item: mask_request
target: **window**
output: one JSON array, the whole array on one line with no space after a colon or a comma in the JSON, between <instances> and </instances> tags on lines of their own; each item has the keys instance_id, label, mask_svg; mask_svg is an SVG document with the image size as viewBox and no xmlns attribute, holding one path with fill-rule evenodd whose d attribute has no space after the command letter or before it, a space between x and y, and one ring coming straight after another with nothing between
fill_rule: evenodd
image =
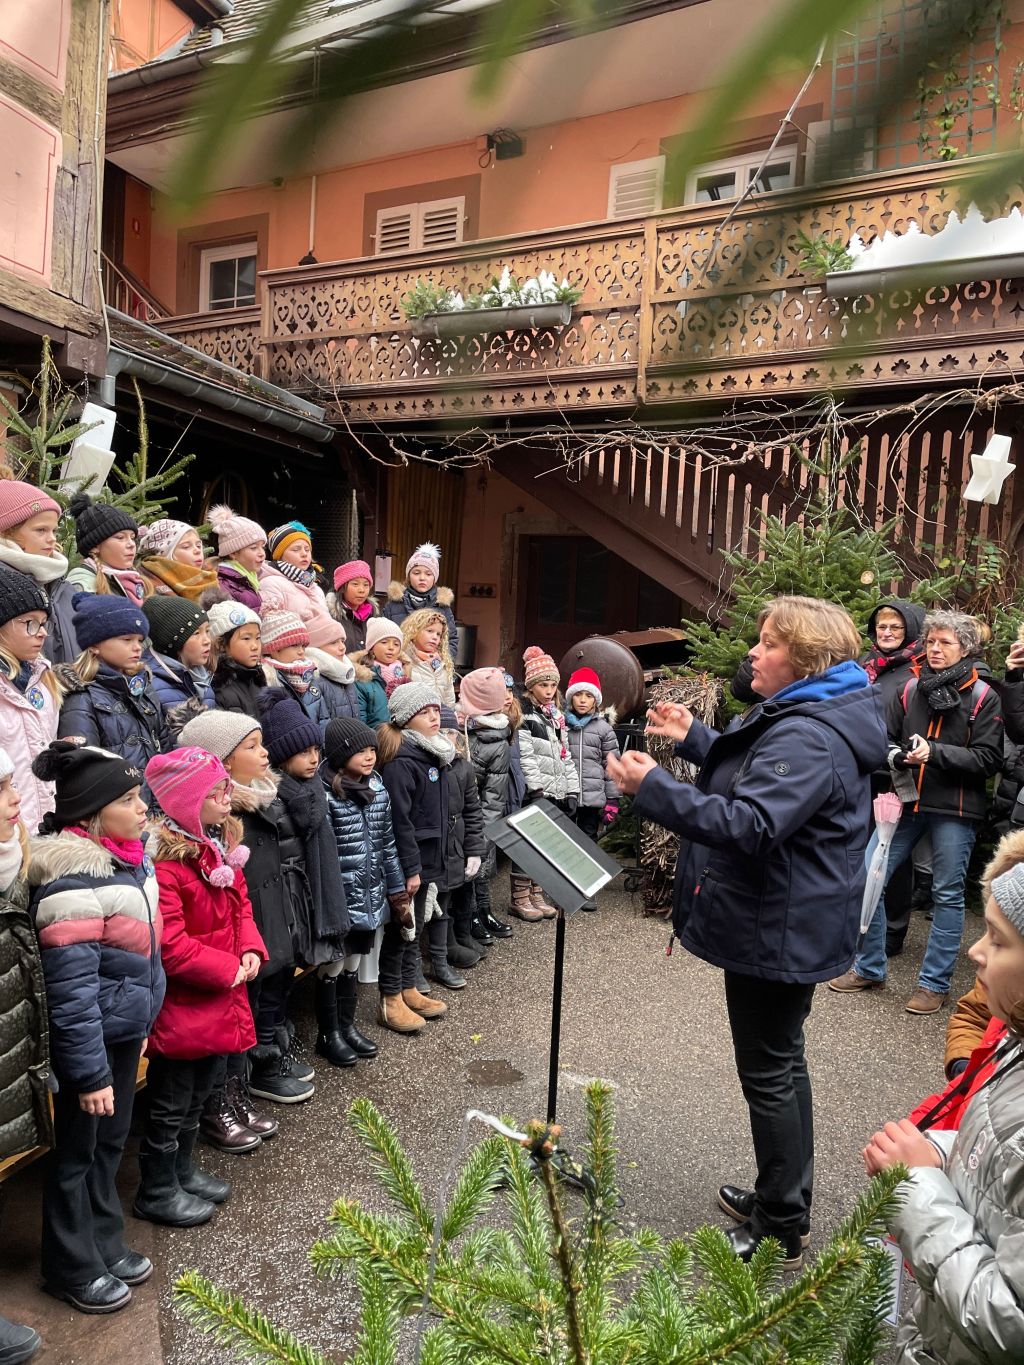
<instances>
[{"instance_id":1,"label":"window","mask_svg":"<svg viewBox=\"0 0 1024 1365\"><path fill-rule=\"evenodd\" d=\"M665 171L665 156L659 156L646 159L612 166L610 172L608 206L607 215L610 220L643 215L655 212L662 208Z\"/></svg>"},{"instance_id":2,"label":"window","mask_svg":"<svg viewBox=\"0 0 1024 1365\"><path fill-rule=\"evenodd\" d=\"M202 249L200 259L200 311L206 312L250 306L256 302L256 283L257 261L255 242L230 244Z\"/></svg>"},{"instance_id":3,"label":"window","mask_svg":"<svg viewBox=\"0 0 1024 1365\"><path fill-rule=\"evenodd\" d=\"M402 205L378 210L374 238L374 255L416 250L426 250L462 242L466 215L464 196Z\"/></svg>"},{"instance_id":4,"label":"window","mask_svg":"<svg viewBox=\"0 0 1024 1365\"><path fill-rule=\"evenodd\" d=\"M775 154L758 174L758 169L765 153L765 148L716 161L695 169L687 178L685 199L687 203L715 202L737 198L757 176L754 192L761 193L794 187L797 151L795 143L777 147Z\"/></svg>"}]
</instances>

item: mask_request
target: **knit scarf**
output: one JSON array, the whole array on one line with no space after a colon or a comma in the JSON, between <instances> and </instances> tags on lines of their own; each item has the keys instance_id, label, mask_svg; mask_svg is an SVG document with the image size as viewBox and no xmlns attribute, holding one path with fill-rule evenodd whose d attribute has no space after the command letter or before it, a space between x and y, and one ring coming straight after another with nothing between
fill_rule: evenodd
<instances>
[{"instance_id":1,"label":"knit scarf","mask_svg":"<svg viewBox=\"0 0 1024 1365\"><path fill-rule=\"evenodd\" d=\"M565 716L552 699L551 701L541 704L535 703L539 712L549 720L556 731L560 744L560 757L564 760L568 755L568 737Z\"/></svg>"},{"instance_id":2,"label":"knit scarf","mask_svg":"<svg viewBox=\"0 0 1024 1365\"><path fill-rule=\"evenodd\" d=\"M303 844L304 869L311 893L314 937L318 940L340 944L350 927L346 904L336 893L337 881L337 848L330 830L326 792L319 778L297 779L286 773L281 776L277 794L285 807ZM328 877L328 861L334 859L334 883Z\"/></svg>"},{"instance_id":3,"label":"knit scarf","mask_svg":"<svg viewBox=\"0 0 1024 1365\"><path fill-rule=\"evenodd\" d=\"M315 585L320 567L314 564L305 570L285 560L268 560L268 567L280 573L290 581L304 588L309 588Z\"/></svg>"},{"instance_id":4,"label":"knit scarf","mask_svg":"<svg viewBox=\"0 0 1024 1365\"><path fill-rule=\"evenodd\" d=\"M133 570L113 569L103 564L103 572L107 578L115 581L125 597L132 601L140 603L144 600L146 593L146 585L140 574ZM88 558L85 562L96 568L96 561Z\"/></svg>"},{"instance_id":5,"label":"knit scarf","mask_svg":"<svg viewBox=\"0 0 1024 1365\"><path fill-rule=\"evenodd\" d=\"M316 676L317 672L315 664L309 658L301 658L290 663L285 663L265 656L264 661L265 665L274 670L282 681L294 692L299 695L306 693Z\"/></svg>"},{"instance_id":6,"label":"knit scarf","mask_svg":"<svg viewBox=\"0 0 1024 1365\"><path fill-rule=\"evenodd\" d=\"M20 875L23 861L23 853L17 829L15 829L10 839L0 845L0 894L5 894Z\"/></svg>"},{"instance_id":7,"label":"knit scarf","mask_svg":"<svg viewBox=\"0 0 1024 1365\"><path fill-rule=\"evenodd\" d=\"M367 806L371 804L375 796L374 790L370 785L369 776L354 778L343 772L337 774L333 782L333 789L336 794L352 801L358 805Z\"/></svg>"},{"instance_id":8,"label":"knit scarf","mask_svg":"<svg viewBox=\"0 0 1024 1365\"><path fill-rule=\"evenodd\" d=\"M314 663L319 673L330 680L341 685L351 684L355 678L355 665L347 658L341 659L313 646L308 646L306 657Z\"/></svg>"},{"instance_id":9,"label":"knit scarf","mask_svg":"<svg viewBox=\"0 0 1024 1365\"><path fill-rule=\"evenodd\" d=\"M596 710L584 715L579 715L571 710L565 713L565 720L568 727L581 730L590 722L598 718L598 713Z\"/></svg>"},{"instance_id":10,"label":"knit scarf","mask_svg":"<svg viewBox=\"0 0 1024 1365\"><path fill-rule=\"evenodd\" d=\"M342 600L341 604L345 611L355 619L361 622L368 620L371 616L375 614L375 608L372 599L368 598L364 602L357 606L353 606Z\"/></svg>"},{"instance_id":11,"label":"knit scarf","mask_svg":"<svg viewBox=\"0 0 1024 1365\"><path fill-rule=\"evenodd\" d=\"M145 852L144 841L140 839L131 840L113 839L106 836L100 836L96 841L116 859L130 866L141 866ZM92 839L87 830L79 826L66 826L65 831L85 839Z\"/></svg>"},{"instance_id":12,"label":"knit scarf","mask_svg":"<svg viewBox=\"0 0 1024 1365\"><path fill-rule=\"evenodd\" d=\"M439 653L426 654L413 644L413 652L417 660L434 671L440 671L444 669L444 662Z\"/></svg>"},{"instance_id":13,"label":"knit scarf","mask_svg":"<svg viewBox=\"0 0 1024 1365\"><path fill-rule=\"evenodd\" d=\"M252 571L243 567L243 566L233 559L220 561L225 566L231 569L245 580L251 587L254 592L258 594L259 590L259 585L257 575Z\"/></svg>"},{"instance_id":14,"label":"knit scarf","mask_svg":"<svg viewBox=\"0 0 1024 1365\"><path fill-rule=\"evenodd\" d=\"M0 561L32 578L40 585L45 586L67 576L70 561L56 549L50 557L27 552L7 537L0 536Z\"/></svg>"},{"instance_id":15,"label":"knit scarf","mask_svg":"<svg viewBox=\"0 0 1024 1365\"><path fill-rule=\"evenodd\" d=\"M415 610L419 610L436 605L436 586L424 592L415 591L411 586L406 586L404 593L405 597Z\"/></svg>"},{"instance_id":16,"label":"knit scarf","mask_svg":"<svg viewBox=\"0 0 1024 1365\"><path fill-rule=\"evenodd\" d=\"M429 736L407 728L403 732L403 736L436 759L440 766L448 766L456 756L456 746L440 732Z\"/></svg>"},{"instance_id":17,"label":"knit scarf","mask_svg":"<svg viewBox=\"0 0 1024 1365\"><path fill-rule=\"evenodd\" d=\"M203 591L216 587L217 583L216 569L204 566L198 569L162 556L151 556L140 561L141 568L169 589L173 594L197 603Z\"/></svg>"},{"instance_id":18,"label":"knit scarf","mask_svg":"<svg viewBox=\"0 0 1024 1365\"><path fill-rule=\"evenodd\" d=\"M913 641L893 651L884 652L876 646L868 657L860 662L873 685L882 673L900 666L919 663L925 657L923 648L919 641Z\"/></svg>"},{"instance_id":19,"label":"knit scarf","mask_svg":"<svg viewBox=\"0 0 1024 1365\"><path fill-rule=\"evenodd\" d=\"M467 727L470 731L479 729L498 730L507 730L510 723L508 717L502 712L494 712L468 718Z\"/></svg>"},{"instance_id":20,"label":"knit scarf","mask_svg":"<svg viewBox=\"0 0 1024 1365\"><path fill-rule=\"evenodd\" d=\"M942 714L957 710L960 705L960 687L964 683L977 677L973 661L967 657L957 663L939 672L934 671L927 663L922 667L918 685L924 694L928 710L934 714Z\"/></svg>"}]
</instances>

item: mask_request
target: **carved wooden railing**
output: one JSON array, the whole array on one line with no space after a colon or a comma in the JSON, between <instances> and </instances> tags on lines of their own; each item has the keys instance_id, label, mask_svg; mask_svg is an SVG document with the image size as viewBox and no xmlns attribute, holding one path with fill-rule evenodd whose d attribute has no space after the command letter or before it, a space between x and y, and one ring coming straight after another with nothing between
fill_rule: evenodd
<instances>
[{"instance_id":1,"label":"carved wooden railing","mask_svg":"<svg viewBox=\"0 0 1024 1365\"><path fill-rule=\"evenodd\" d=\"M190 315L182 315L159 322L160 329L186 344L222 362L249 374L264 377L265 353L260 343L261 314L259 306Z\"/></svg>"}]
</instances>

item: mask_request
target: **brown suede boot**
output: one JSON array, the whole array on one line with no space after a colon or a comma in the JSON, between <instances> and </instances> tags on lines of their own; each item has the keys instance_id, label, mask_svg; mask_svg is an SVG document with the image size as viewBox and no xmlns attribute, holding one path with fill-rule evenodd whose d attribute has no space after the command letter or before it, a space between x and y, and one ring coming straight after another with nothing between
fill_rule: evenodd
<instances>
[{"instance_id":1,"label":"brown suede boot","mask_svg":"<svg viewBox=\"0 0 1024 1365\"><path fill-rule=\"evenodd\" d=\"M511 877L511 901L508 913L530 923L544 918L541 911L534 908L531 898L531 883L529 879L521 875L513 873Z\"/></svg>"},{"instance_id":2,"label":"brown suede boot","mask_svg":"<svg viewBox=\"0 0 1024 1365\"><path fill-rule=\"evenodd\" d=\"M425 1019L442 1018L447 1012L447 1005L443 1002L422 994L415 988L403 989L402 998L411 1011Z\"/></svg>"},{"instance_id":3,"label":"brown suede boot","mask_svg":"<svg viewBox=\"0 0 1024 1365\"><path fill-rule=\"evenodd\" d=\"M538 883L530 882L530 900L535 910L539 911L545 919L555 918L558 912L556 907L552 905L546 900L544 891Z\"/></svg>"},{"instance_id":4,"label":"brown suede boot","mask_svg":"<svg viewBox=\"0 0 1024 1365\"><path fill-rule=\"evenodd\" d=\"M378 1019L381 1024L393 1031L404 1034L416 1033L425 1026L425 1021L420 1015L410 1010L401 994L386 996L382 994L379 1001Z\"/></svg>"}]
</instances>

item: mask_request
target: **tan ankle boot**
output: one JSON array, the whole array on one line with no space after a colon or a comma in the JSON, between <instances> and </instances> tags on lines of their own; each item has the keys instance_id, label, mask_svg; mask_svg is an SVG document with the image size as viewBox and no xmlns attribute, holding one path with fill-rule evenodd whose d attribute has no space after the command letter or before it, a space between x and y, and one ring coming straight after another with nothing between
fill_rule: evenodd
<instances>
[{"instance_id":1,"label":"tan ankle boot","mask_svg":"<svg viewBox=\"0 0 1024 1365\"><path fill-rule=\"evenodd\" d=\"M534 908L531 898L531 883L529 879L519 874L511 874L511 899L509 914L528 922L538 921L544 918L542 912Z\"/></svg>"},{"instance_id":2,"label":"tan ankle boot","mask_svg":"<svg viewBox=\"0 0 1024 1365\"><path fill-rule=\"evenodd\" d=\"M447 1014L447 1005L443 1002L424 995L416 988L402 990L402 999L412 1012L425 1019L439 1018Z\"/></svg>"},{"instance_id":3,"label":"tan ankle boot","mask_svg":"<svg viewBox=\"0 0 1024 1365\"><path fill-rule=\"evenodd\" d=\"M547 919L555 918L558 912L556 907L552 905L547 901L542 887L538 883L530 881L530 900L535 910L539 911L542 916Z\"/></svg>"},{"instance_id":4,"label":"tan ankle boot","mask_svg":"<svg viewBox=\"0 0 1024 1365\"><path fill-rule=\"evenodd\" d=\"M378 1013L379 1022L393 1031L404 1034L416 1033L425 1026L425 1020L418 1014L410 1010L401 994L388 996L381 995Z\"/></svg>"}]
</instances>

